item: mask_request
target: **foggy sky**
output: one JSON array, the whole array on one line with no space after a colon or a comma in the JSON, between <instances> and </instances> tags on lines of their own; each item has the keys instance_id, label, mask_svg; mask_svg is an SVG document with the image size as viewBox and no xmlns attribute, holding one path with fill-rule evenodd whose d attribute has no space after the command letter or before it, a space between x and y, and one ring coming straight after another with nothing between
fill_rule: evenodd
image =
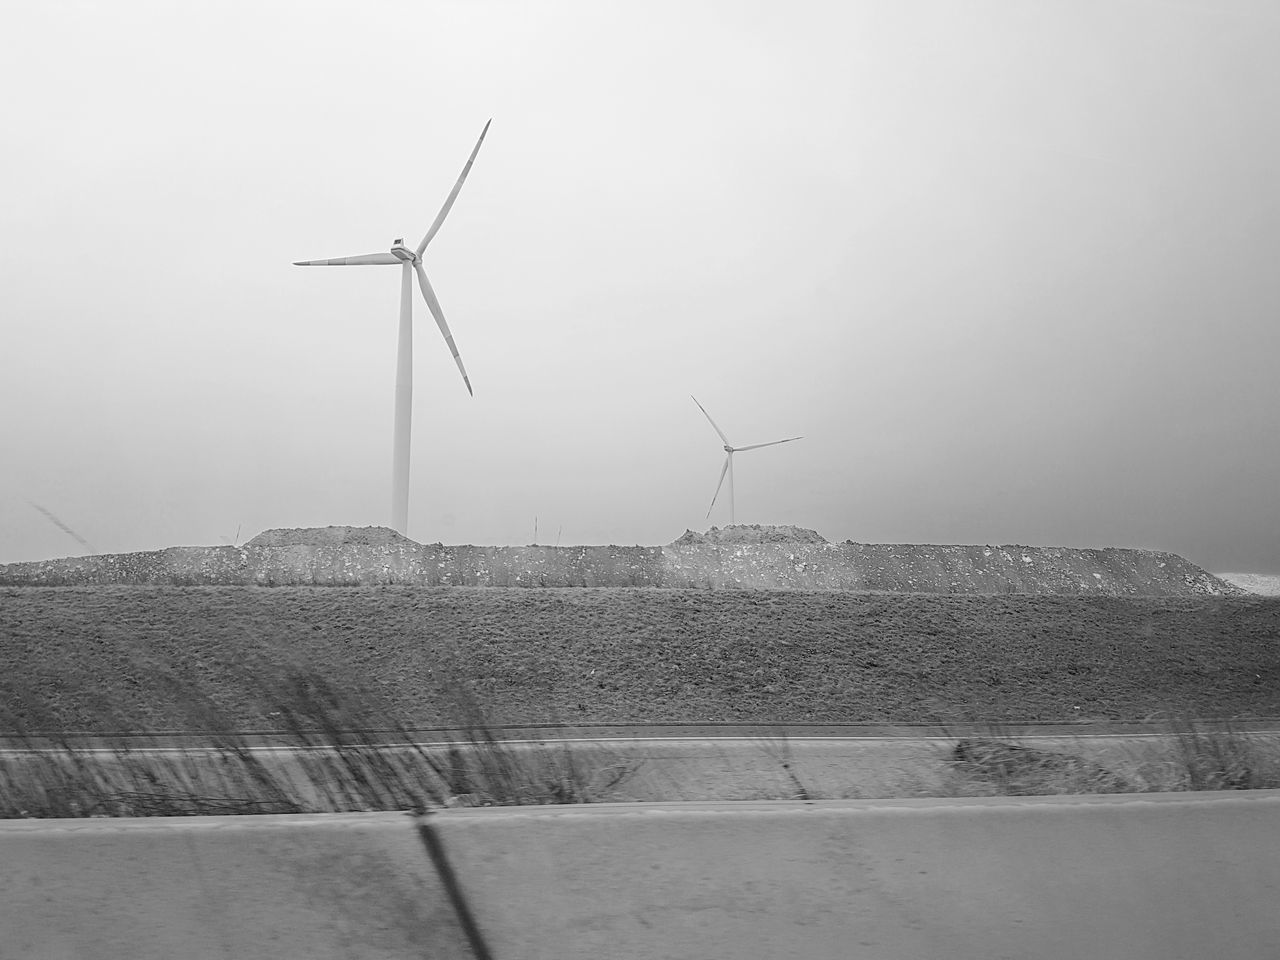
<instances>
[{"instance_id":1,"label":"foggy sky","mask_svg":"<svg viewBox=\"0 0 1280 960\"><path fill-rule=\"evenodd\" d=\"M727 497L705 518L724 453L689 396L695 394L736 445L804 434L805 440L736 456L738 522L810 526L832 540L1144 547L1177 552L1212 570L1280 573L1280 376L1280 185L1280 12L1268 1L1093 0L609 4L576 2L11 4L0 43L2 215L0 229L0 563L86 553L37 503L100 553L244 540L269 527L388 523L399 271L389 268L296 268L291 261L369 253L423 237L487 118L494 122L463 193L424 260L476 389L470 398L420 298L417 302L410 536L422 542L512 544L538 542L656 544L728 520Z\"/></svg>"}]
</instances>

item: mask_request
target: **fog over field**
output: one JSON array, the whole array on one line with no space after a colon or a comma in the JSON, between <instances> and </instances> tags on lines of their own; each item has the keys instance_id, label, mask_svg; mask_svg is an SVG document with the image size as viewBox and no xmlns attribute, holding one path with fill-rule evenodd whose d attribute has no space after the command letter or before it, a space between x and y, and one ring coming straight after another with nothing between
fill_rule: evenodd
<instances>
[{"instance_id":1,"label":"fog over field","mask_svg":"<svg viewBox=\"0 0 1280 960\"><path fill-rule=\"evenodd\" d=\"M25 4L7 10L0 62L6 100L0 166L0 563L245 540L270 527L388 524L399 275L388 267L301 269L291 262L385 251L398 236L413 247L427 230L487 119L494 121L458 202L423 259L476 389L471 398L421 301L416 304L413 458L408 536L422 543L530 544L577 544L660 544L729 520L727 494L705 518L724 454L693 393L736 445L805 436L735 458L738 523L797 523L836 541L1137 547L1178 553L1208 570L1280 574L1280 375L1280 183L1280 8L1262 0L825 3L384 3Z\"/></svg>"}]
</instances>

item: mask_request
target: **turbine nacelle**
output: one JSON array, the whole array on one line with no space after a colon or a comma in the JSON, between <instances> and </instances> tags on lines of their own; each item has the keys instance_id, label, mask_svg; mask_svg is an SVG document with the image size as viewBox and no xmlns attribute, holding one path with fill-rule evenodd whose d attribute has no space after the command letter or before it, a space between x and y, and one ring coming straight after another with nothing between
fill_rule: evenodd
<instances>
[{"instance_id":1,"label":"turbine nacelle","mask_svg":"<svg viewBox=\"0 0 1280 960\"><path fill-rule=\"evenodd\" d=\"M418 263L420 259L418 255L412 250L404 246L403 238L397 238L390 249L390 253L399 261L412 265Z\"/></svg>"}]
</instances>

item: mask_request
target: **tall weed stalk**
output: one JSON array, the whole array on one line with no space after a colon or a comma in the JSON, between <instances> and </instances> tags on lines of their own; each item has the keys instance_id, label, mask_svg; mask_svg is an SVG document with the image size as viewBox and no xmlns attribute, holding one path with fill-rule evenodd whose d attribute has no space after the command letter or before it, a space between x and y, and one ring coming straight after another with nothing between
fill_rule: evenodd
<instances>
[{"instance_id":1,"label":"tall weed stalk","mask_svg":"<svg viewBox=\"0 0 1280 960\"><path fill-rule=\"evenodd\" d=\"M198 746L157 750L136 735L95 740L92 748L57 730L33 733L20 717L42 715L26 702L22 712L0 709L0 724L13 732L0 752L0 817L175 816L179 815L424 810L446 806L585 803L608 799L635 767L597 751L583 757L572 743L515 743L505 740L465 679L451 674L439 686L456 719L452 743L423 745L368 691L338 687L325 678L299 670L261 671L257 685L284 728L272 735L273 749L252 742L215 705L188 684L174 680L187 707L189 730L203 742Z\"/></svg>"}]
</instances>

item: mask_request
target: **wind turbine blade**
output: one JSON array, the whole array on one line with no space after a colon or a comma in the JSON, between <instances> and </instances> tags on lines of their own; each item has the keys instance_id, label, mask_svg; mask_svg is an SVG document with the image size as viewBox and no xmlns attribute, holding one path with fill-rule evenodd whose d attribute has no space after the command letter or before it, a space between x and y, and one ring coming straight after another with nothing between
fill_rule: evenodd
<instances>
[{"instance_id":1,"label":"wind turbine blade","mask_svg":"<svg viewBox=\"0 0 1280 960\"><path fill-rule=\"evenodd\" d=\"M77 533L46 508L32 501L26 501L35 509L45 516L51 522L61 530L66 533L87 549L94 555L98 555L98 551L86 540Z\"/></svg>"},{"instance_id":2,"label":"wind turbine blade","mask_svg":"<svg viewBox=\"0 0 1280 960\"><path fill-rule=\"evenodd\" d=\"M735 452L755 449L775 445L800 439L804 437L795 437L782 440L765 443L751 445L735 448Z\"/></svg>"},{"instance_id":3,"label":"wind turbine blade","mask_svg":"<svg viewBox=\"0 0 1280 960\"><path fill-rule=\"evenodd\" d=\"M691 394L691 398L704 414L722 440L725 445L731 446L730 442L722 431L698 401Z\"/></svg>"},{"instance_id":4,"label":"wind turbine blade","mask_svg":"<svg viewBox=\"0 0 1280 960\"><path fill-rule=\"evenodd\" d=\"M414 266L424 298L463 378L469 394L473 395L472 388L460 355L435 294L422 267L420 262L415 262Z\"/></svg>"},{"instance_id":5,"label":"wind turbine blade","mask_svg":"<svg viewBox=\"0 0 1280 960\"><path fill-rule=\"evenodd\" d=\"M723 484L724 479L730 465L730 458L727 454L720 476L713 499L707 513L707 517L709 518Z\"/></svg>"},{"instance_id":6,"label":"wind turbine blade","mask_svg":"<svg viewBox=\"0 0 1280 960\"><path fill-rule=\"evenodd\" d=\"M432 225L416 249L416 253L420 258L429 243L437 233L453 205L472 166L491 123L491 118L486 124L458 179Z\"/></svg>"},{"instance_id":7,"label":"wind turbine blade","mask_svg":"<svg viewBox=\"0 0 1280 960\"><path fill-rule=\"evenodd\" d=\"M388 251L377 253L341 258L294 262L294 265L304 266L319 265L369 265L396 264L400 262L397 258Z\"/></svg>"}]
</instances>

